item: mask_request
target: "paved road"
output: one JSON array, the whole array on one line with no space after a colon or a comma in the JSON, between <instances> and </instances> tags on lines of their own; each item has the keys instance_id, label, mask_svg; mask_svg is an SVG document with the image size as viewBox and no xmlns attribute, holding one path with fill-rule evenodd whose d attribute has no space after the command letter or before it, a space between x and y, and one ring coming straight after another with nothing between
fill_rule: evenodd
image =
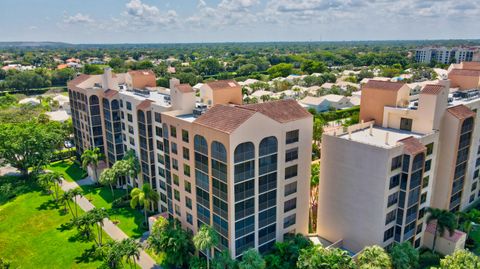
<instances>
[{"instance_id":1,"label":"paved road","mask_svg":"<svg viewBox=\"0 0 480 269\"><path fill-rule=\"evenodd\" d=\"M129 237L125 233L112 222L107 218L103 220L104 222L103 230L114 240L121 240ZM156 265L154 260L143 250L141 250L139 259L135 262L143 269L151 269L153 268L158 269L162 268L160 266ZM94 183L90 178L86 178L77 182L80 183L72 182L62 181L62 188L64 191L76 188L80 185L90 185ZM77 197L77 204L85 211L89 211L93 209L94 205L84 197L80 196L81 197Z\"/></svg>"}]
</instances>

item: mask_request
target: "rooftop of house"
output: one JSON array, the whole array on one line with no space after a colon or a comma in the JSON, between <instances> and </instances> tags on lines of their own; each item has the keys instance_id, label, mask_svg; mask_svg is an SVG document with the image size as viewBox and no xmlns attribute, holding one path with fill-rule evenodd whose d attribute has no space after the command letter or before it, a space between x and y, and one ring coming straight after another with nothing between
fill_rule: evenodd
<instances>
[{"instance_id":1,"label":"rooftop of house","mask_svg":"<svg viewBox=\"0 0 480 269\"><path fill-rule=\"evenodd\" d=\"M208 85L212 90L217 90L228 89L237 87L241 87L236 81L232 80L221 80L217 81L214 81L205 83L204 85Z\"/></svg>"},{"instance_id":2,"label":"rooftop of house","mask_svg":"<svg viewBox=\"0 0 480 269\"><path fill-rule=\"evenodd\" d=\"M340 135L338 137L349 140L378 147L385 148L393 148L397 146L400 141L409 138L419 138L425 135L424 134L416 133L402 130L373 126L359 129L351 132L351 135L347 132Z\"/></svg>"},{"instance_id":3,"label":"rooftop of house","mask_svg":"<svg viewBox=\"0 0 480 269\"><path fill-rule=\"evenodd\" d=\"M387 81L375 80L370 80L365 84L363 85L362 89L369 88L373 89L377 89L388 90L397 91L402 88L405 84L406 83L396 82Z\"/></svg>"}]
</instances>

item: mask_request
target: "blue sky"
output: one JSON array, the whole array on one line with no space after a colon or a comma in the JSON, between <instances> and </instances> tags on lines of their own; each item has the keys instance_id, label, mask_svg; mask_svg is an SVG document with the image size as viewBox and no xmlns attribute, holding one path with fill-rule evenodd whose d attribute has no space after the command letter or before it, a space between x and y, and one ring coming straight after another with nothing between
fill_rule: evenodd
<instances>
[{"instance_id":1,"label":"blue sky","mask_svg":"<svg viewBox=\"0 0 480 269\"><path fill-rule=\"evenodd\" d=\"M457 39L480 38L480 0L273 0L0 0L0 41L59 41L75 43L165 43L188 42L284 41L388 40L395 39Z\"/></svg>"}]
</instances>

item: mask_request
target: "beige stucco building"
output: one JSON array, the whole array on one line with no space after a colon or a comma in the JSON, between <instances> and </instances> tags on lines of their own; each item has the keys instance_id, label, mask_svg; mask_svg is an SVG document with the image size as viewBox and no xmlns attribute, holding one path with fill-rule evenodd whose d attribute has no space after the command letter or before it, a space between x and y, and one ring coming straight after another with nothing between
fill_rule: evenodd
<instances>
[{"instance_id":1,"label":"beige stucco building","mask_svg":"<svg viewBox=\"0 0 480 269\"><path fill-rule=\"evenodd\" d=\"M441 81L435 85L426 85L422 90L417 100L410 101L409 91L405 84L372 80L363 86L360 115L362 123L346 128L341 128L324 134L322 139L321 170L319 190L318 235L331 242L342 241L342 246L355 253L360 251L363 247L376 244L386 247L395 242L409 241L416 247L422 246L425 229L425 211L427 207L436 207L454 211L461 210L479 199L478 176L480 164L479 129L477 110L480 105L480 95L478 91L462 91L450 92L450 81Z\"/></svg>"},{"instance_id":2,"label":"beige stucco building","mask_svg":"<svg viewBox=\"0 0 480 269\"><path fill-rule=\"evenodd\" d=\"M156 88L152 83L151 72L144 71L122 74L113 74L107 69L104 75L92 76L81 76L68 83L78 154L87 148L98 147L105 153L107 163L111 165L128 151L133 150L140 160L141 174L135 182L119 181L119 186L125 184L140 185L147 181L160 193L160 199L153 209L167 213L169 217L179 219L183 227L195 233L202 224L212 225L221 236L216 251L229 249L233 257L239 257L247 248L255 248L264 253L277 241L282 241L287 234L308 232L308 208L312 130L312 116L292 99L252 105L242 105L241 87L234 81L209 82L203 85L197 98L191 86L174 79L170 80L170 90Z\"/></svg>"}]
</instances>

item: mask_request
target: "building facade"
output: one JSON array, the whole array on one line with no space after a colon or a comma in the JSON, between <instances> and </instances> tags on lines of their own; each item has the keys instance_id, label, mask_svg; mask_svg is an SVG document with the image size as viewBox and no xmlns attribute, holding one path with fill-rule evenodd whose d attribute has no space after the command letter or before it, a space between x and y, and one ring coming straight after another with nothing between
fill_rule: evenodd
<instances>
[{"instance_id":1,"label":"building facade","mask_svg":"<svg viewBox=\"0 0 480 269\"><path fill-rule=\"evenodd\" d=\"M414 55L416 62L425 63L429 64L429 63L433 62L445 64L458 63L456 64L463 62L480 61L480 49L476 47L456 47L452 48L440 47L427 47L416 49Z\"/></svg>"},{"instance_id":2,"label":"building facade","mask_svg":"<svg viewBox=\"0 0 480 269\"><path fill-rule=\"evenodd\" d=\"M232 256L238 259L247 248L255 248L264 253L277 241L282 241L285 235L296 233L308 233L308 207L312 130L312 116L292 99L253 105L243 105L241 88L235 81L220 81L203 84L198 98L191 87L174 79L170 80L170 89L155 87L153 73L146 71L137 71L133 74L113 74L107 69L104 75L92 76L81 76L68 83L78 153L93 147L99 147L106 156L106 162L110 166L128 151L135 151L141 165L141 175L133 182L118 182L135 186L148 182L160 195L160 201L151 208L181 221L183 227L195 233L201 225L212 225L221 237L216 251L229 249Z\"/></svg>"},{"instance_id":3,"label":"building facade","mask_svg":"<svg viewBox=\"0 0 480 269\"><path fill-rule=\"evenodd\" d=\"M423 236L426 228L425 217L426 208L431 207L446 209L454 212L464 209L479 199L478 176L480 166L479 125L476 111L480 105L480 94L479 90L465 92L460 90L454 92L450 87L450 81L446 80L434 85L426 85L422 90L417 100L410 101L408 87L401 83L378 81L370 81L363 86L360 114L361 123L353 126L332 131L323 135L322 142L321 178L319 188L318 235L332 242L342 241L343 246L354 253L361 251L363 247L374 244L387 247L396 242L410 241L415 247L423 246Z\"/></svg>"}]
</instances>

